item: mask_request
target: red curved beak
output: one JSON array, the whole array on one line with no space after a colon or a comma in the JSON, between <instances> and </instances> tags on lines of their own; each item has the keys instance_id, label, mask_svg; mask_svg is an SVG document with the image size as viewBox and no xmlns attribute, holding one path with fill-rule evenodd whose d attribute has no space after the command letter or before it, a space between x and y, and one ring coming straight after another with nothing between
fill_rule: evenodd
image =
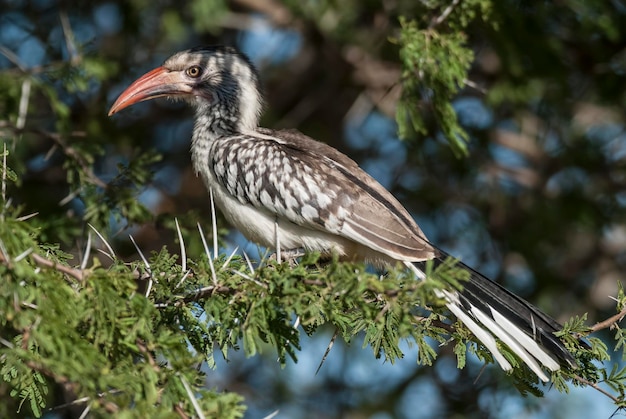
<instances>
[{"instance_id":1,"label":"red curved beak","mask_svg":"<svg viewBox=\"0 0 626 419\"><path fill-rule=\"evenodd\" d=\"M192 86L186 83L179 71L172 71L162 67L158 67L142 76L130 85L117 99L110 109L108 115L110 116L125 108L137 103L143 101L165 96L184 95L192 93Z\"/></svg>"}]
</instances>

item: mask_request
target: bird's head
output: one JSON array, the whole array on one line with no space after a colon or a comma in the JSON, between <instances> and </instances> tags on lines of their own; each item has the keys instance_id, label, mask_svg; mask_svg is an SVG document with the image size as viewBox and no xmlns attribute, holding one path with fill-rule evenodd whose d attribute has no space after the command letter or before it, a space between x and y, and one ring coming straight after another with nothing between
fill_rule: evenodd
<instances>
[{"instance_id":1,"label":"bird's head","mask_svg":"<svg viewBox=\"0 0 626 419\"><path fill-rule=\"evenodd\" d=\"M219 122L239 131L255 129L258 124L262 103L257 72L247 57L232 47L215 46L213 47L199 47L179 52L167 59L164 64L143 75L129 86L118 98L109 111L110 116L129 106L139 102L161 97L165 97L185 100L196 108L196 114L220 120Z\"/></svg>"}]
</instances>

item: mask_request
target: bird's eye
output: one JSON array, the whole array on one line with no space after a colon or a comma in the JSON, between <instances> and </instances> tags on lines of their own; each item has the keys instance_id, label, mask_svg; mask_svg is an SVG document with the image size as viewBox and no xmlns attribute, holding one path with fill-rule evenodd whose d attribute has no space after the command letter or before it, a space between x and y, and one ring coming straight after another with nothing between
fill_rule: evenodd
<instances>
[{"instance_id":1,"label":"bird's eye","mask_svg":"<svg viewBox=\"0 0 626 419\"><path fill-rule=\"evenodd\" d=\"M200 76L202 71L200 66L191 66L193 67L189 67L186 71L186 73L189 77L196 78Z\"/></svg>"}]
</instances>

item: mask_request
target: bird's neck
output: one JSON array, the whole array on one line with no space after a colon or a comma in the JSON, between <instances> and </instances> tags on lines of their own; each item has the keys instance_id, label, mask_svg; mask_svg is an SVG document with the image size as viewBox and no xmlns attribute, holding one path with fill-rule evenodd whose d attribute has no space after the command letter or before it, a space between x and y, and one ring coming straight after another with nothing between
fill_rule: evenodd
<instances>
[{"instance_id":1,"label":"bird's neck","mask_svg":"<svg viewBox=\"0 0 626 419\"><path fill-rule=\"evenodd\" d=\"M193 139L194 141L209 140L221 137L235 135L252 131L258 128L260 114L262 106L261 96L256 88L247 88L244 86L240 86L240 92L234 96L222 96L216 93L213 101L208 101L200 98L195 105L196 112L195 119L195 125Z\"/></svg>"},{"instance_id":2,"label":"bird's neck","mask_svg":"<svg viewBox=\"0 0 626 419\"><path fill-rule=\"evenodd\" d=\"M191 152L196 172L202 173L205 169L209 157L218 143L218 139L234 138L241 134L245 134L255 131L258 127L262 104L262 98L255 73L247 66L239 66L236 79L226 77L222 79L221 89L212 91L212 97L196 97L194 105L196 113L195 126L193 131Z\"/></svg>"},{"instance_id":3,"label":"bird's neck","mask_svg":"<svg viewBox=\"0 0 626 419\"><path fill-rule=\"evenodd\" d=\"M233 97L221 97L217 94L213 101L198 100L195 104L196 113L191 145L192 157L196 172L199 173L203 171L215 144L215 140L233 137L255 131L258 127L260 113L262 104L260 95L257 90L245 92L245 88L240 94ZM235 105L229 99L238 100Z\"/></svg>"}]
</instances>

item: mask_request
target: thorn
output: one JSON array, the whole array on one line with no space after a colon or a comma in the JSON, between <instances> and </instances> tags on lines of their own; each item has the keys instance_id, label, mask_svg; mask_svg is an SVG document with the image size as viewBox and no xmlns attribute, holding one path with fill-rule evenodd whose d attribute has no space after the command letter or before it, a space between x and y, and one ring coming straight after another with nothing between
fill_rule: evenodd
<instances>
[{"instance_id":1,"label":"thorn","mask_svg":"<svg viewBox=\"0 0 626 419\"><path fill-rule=\"evenodd\" d=\"M235 269L231 270L232 273L241 277L252 282L253 282L259 286L267 289L267 285L262 283L254 278L240 271L234 270Z\"/></svg>"},{"instance_id":2,"label":"thorn","mask_svg":"<svg viewBox=\"0 0 626 419\"><path fill-rule=\"evenodd\" d=\"M3 161L1 189L2 203L6 204L6 188L7 168L7 162L6 164L7 155L6 142L3 142ZM1 220L4 221L4 214L6 207L7 206L3 206L2 212L1 215Z\"/></svg>"},{"instance_id":3,"label":"thorn","mask_svg":"<svg viewBox=\"0 0 626 419\"><path fill-rule=\"evenodd\" d=\"M88 232L88 234L87 243L85 249L85 253L80 266L80 269L83 270L86 268L90 254L91 246L91 232Z\"/></svg>"},{"instance_id":4,"label":"thorn","mask_svg":"<svg viewBox=\"0 0 626 419\"><path fill-rule=\"evenodd\" d=\"M217 287L217 280L216 273L212 258L209 250L208 247L205 236L201 227L200 223L198 222L197 224L201 239L208 259L209 265L211 271L213 284Z\"/></svg>"},{"instance_id":5,"label":"thorn","mask_svg":"<svg viewBox=\"0 0 626 419\"><path fill-rule=\"evenodd\" d=\"M81 187L73 192L71 192L60 201L59 202L59 206L63 206L65 205L71 201L80 194L81 191Z\"/></svg>"},{"instance_id":6,"label":"thorn","mask_svg":"<svg viewBox=\"0 0 626 419\"><path fill-rule=\"evenodd\" d=\"M477 384L480 378L486 369L487 365L488 364L484 364L480 370L473 383L475 385Z\"/></svg>"},{"instance_id":7,"label":"thorn","mask_svg":"<svg viewBox=\"0 0 626 419\"><path fill-rule=\"evenodd\" d=\"M243 253L249 269L252 275L256 274L255 273L255 271L251 262L246 252L244 251Z\"/></svg>"},{"instance_id":8,"label":"thorn","mask_svg":"<svg viewBox=\"0 0 626 419\"><path fill-rule=\"evenodd\" d=\"M132 235L129 235L129 237L131 241L135 247L142 260L145 265L148 272L151 273L151 270L149 262L148 262L143 253L136 243Z\"/></svg>"},{"instance_id":9,"label":"thorn","mask_svg":"<svg viewBox=\"0 0 626 419\"><path fill-rule=\"evenodd\" d=\"M260 266L268 264L267 263L268 258L273 256L273 254L270 254L270 249L266 248L265 248L263 253L261 255L260 249L259 251L259 255L260 259L259 264Z\"/></svg>"},{"instance_id":10,"label":"thorn","mask_svg":"<svg viewBox=\"0 0 626 419\"><path fill-rule=\"evenodd\" d=\"M28 111L28 105L30 96L31 86L31 78L25 78L22 84L20 101L18 108L18 117L15 125L18 130L22 130L24 128Z\"/></svg>"},{"instance_id":11,"label":"thorn","mask_svg":"<svg viewBox=\"0 0 626 419\"><path fill-rule=\"evenodd\" d=\"M33 213L16 218L16 221L24 221L36 216L40 213L39 212L35 212Z\"/></svg>"},{"instance_id":12,"label":"thorn","mask_svg":"<svg viewBox=\"0 0 626 419\"><path fill-rule=\"evenodd\" d=\"M275 411L264 417L263 419L272 419L276 416L278 415L279 411L280 410L275 410Z\"/></svg>"},{"instance_id":13,"label":"thorn","mask_svg":"<svg viewBox=\"0 0 626 419\"><path fill-rule=\"evenodd\" d=\"M224 264L224 265L219 269L222 270L226 269L228 265L234 256L237 251L238 251L239 247L237 245L233 251L230 256L229 256Z\"/></svg>"},{"instance_id":14,"label":"thorn","mask_svg":"<svg viewBox=\"0 0 626 419\"><path fill-rule=\"evenodd\" d=\"M60 13L60 18L66 46L67 51L70 57L70 62L75 65L80 58L78 55L73 32L68 15L65 11Z\"/></svg>"},{"instance_id":15,"label":"thorn","mask_svg":"<svg viewBox=\"0 0 626 419\"><path fill-rule=\"evenodd\" d=\"M189 384L183 375L182 377L181 375L181 381L187 393L196 413L197 417L200 419L206 419L197 401Z\"/></svg>"},{"instance_id":16,"label":"thorn","mask_svg":"<svg viewBox=\"0 0 626 419\"><path fill-rule=\"evenodd\" d=\"M33 248L29 248L14 258L14 262L18 262L20 261L33 252Z\"/></svg>"},{"instance_id":17,"label":"thorn","mask_svg":"<svg viewBox=\"0 0 626 419\"><path fill-rule=\"evenodd\" d=\"M89 405L88 404L82 412L78 419L82 419L86 418L90 410L91 406Z\"/></svg>"},{"instance_id":18,"label":"thorn","mask_svg":"<svg viewBox=\"0 0 626 419\"><path fill-rule=\"evenodd\" d=\"M11 342L5 339L0 337L0 344L1 344L11 349L15 348L14 347L14 344Z\"/></svg>"},{"instance_id":19,"label":"thorn","mask_svg":"<svg viewBox=\"0 0 626 419\"><path fill-rule=\"evenodd\" d=\"M0 46L0 54L1 54L17 67L18 67L21 72L26 73L27 73L27 66L21 62L19 57L14 53L5 47L1 45Z\"/></svg>"},{"instance_id":20,"label":"thorn","mask_svg":"<svg viewBox=\"0 0 626 419\"><path fill-rule=\"evenodd\" d=\"M218 235L216 219L216 214L214 200L213 189L209 188L210 197L211 211L211 216L213 235L213 247L214 249L213 253L215 259L218 255Z\"/></svg>"},{"instance_id":21,"label":"thorn","mask_svg":"<svg viewBox=\"0 0 626 419\"><path fill-rule=\"evenodd\" d=\"M0 238L0 252L1 252L4 259L7 263L10 263L11 261L3 241Z\"/></svg>"},{"instance_id":22,"label":"thorn","mask_svg":"<svg viewBox=\"0 0 626 419\"><path fill-rule=\"evenodd\" d=\"M183 237L179 225L177 218L175 218L175 222L180 245L181 261L182 270L184 273L187 269L186 262L186 252Z\"/></svg>"},{"instance_id":23,"label":"thorn","mask_svg":"<svg viewBox=\"0 0 626 419\"><path fill-rule=\"evenodd\" d=\"M175 289L179 288L191 272L192 271L190 268L189 270L185 272L185 273L179 282L175 287L174 289Z\"/></svg>"},{"instance_id":24,"label":"thorn","mask_svg":"<svg viewBox=\"0 0 626 419\"><path fill-rule=\"evenodd\" d=\"M106 247L109 252L109 254L102 252L104 254L108 256L111 260L115 260L116 256L111 246L110 245L100 233L96 230L94 226L89 223L88 224L88 225L97 235Z\"/></svg>"},{"instance_id":25,"label":"thorn","mask_svg":"<svg viewBox=\"0 0 626 419\"><path fill-rule=\"evenodd\" d=\"M197 222L197 227L199 231L205 253L208 259L211 260L212 258L204 233L201 226L199 222Z\"/></svg>"},{"instance_id":26,"label":"thorn","mask_svg":"<svg viewBox=\"0 0 626 419\"><path fill-rule=\"evenodd\" d=\"M321 361L317 369L316 370L315 375L317 375L321 369L329 354L339 333L338 329L335 329L335 331L328 345Z\"/></svg>"},{"instance_id":27,"label":"thorn","mask_svg":"<svg viewBox=\"0 0 626 419\"><path fill-rule=\"evenodd\" d=\"M148 286L146 290L145 297L148 298L152 288L153 284L153 282L151 268L147 260L143 254L143 253L136 243L132 235L129 235L129 237L139 254L143 262L146 266L146 268L149 274L149 279Z\"/></svg>"},{"instance_id":28,"label":"thorn","mask_svg":"<svg viewBox=\"0 0 626 419\"><path fill-rule=\"evenodd\" d=\"M153 286L153 280L151 274L148 281L148 285L145 293L145 297L148 298L150 294L151 290Z\"/></svg>"}]
</instances>

